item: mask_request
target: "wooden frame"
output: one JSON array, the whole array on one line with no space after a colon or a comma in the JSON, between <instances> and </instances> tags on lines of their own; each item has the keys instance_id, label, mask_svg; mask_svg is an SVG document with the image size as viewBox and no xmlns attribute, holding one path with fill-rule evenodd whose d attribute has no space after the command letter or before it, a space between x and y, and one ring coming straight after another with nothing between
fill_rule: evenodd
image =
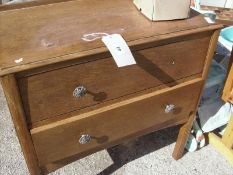
<instances>
[{"instance_id":1,"label":"wooden frame","mask_svg":"<svg viewBox=\"0 0 233 175\"><path fill-rule=\"evenodd\" d=\"M223 91L222 98L225 102L230 101L228 102L233 103L233 80L232 82L233 76L233 63L232 65L233 61L233 50L232 48L232 52L229 65L228 73L228 77L227 77Z\"/></svg>"},{"instance_id":2,"label":"wooden frame","mask_svg":"<svg viewBox=\"0 0 233 175\"><path fill-rule=\"evenodd\" d=\"M223 138L218 137L217 135L213 133L209 133L209 136L208 134L210 144L211 144L227 159L232 166L233 166L233 114L230 118L230 120L227 125L226 129L222 137ZM232 65L233 57L233 52L232 52L230 60L230 65L229 72L224 88L222 98L225 102L228 102L233 103L233 63Z\"/></svg>"}]
</instances>

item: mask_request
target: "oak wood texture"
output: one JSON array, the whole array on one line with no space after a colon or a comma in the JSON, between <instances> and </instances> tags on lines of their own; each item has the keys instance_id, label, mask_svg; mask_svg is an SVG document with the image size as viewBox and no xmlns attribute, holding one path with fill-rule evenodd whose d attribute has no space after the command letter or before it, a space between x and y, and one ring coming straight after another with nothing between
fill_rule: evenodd
<instances>
[{"instance_id":1,"label":"oak wood texture","mask_svg":"<svg viewBox=\"0 0 233 175\"><path fill-rule=\"evenodd\" d=\"M13 74L12 74L1 77L1 82L7 101L8 105L12 118L15 128L24 156L25 157L28 168L31 175L39 175L41 174L41 170L39 166L37 158L31 138L31 136L28 129L24 112L20 96L17 86L17 83Z\"/></svg>"},{"instance_id":2,"label":"oak wood texture","mask_svg":"<svg viewBox=\"0 0 233 175\"><path fill-rule=\"evenodd\" d=\"M188 137L190 134L193 122L195 120L196 116L195 112L190 112L188 121L180 128L178 136L175 147L173 151L172 157L176 160L180 159L182 157L183 153Z\"/></svg>"},{"instance_id":3,"label":"oak wood texture","mask_svg":"<svg viewBox=\"0 0 233 175\"><path fill-rule=\"evenodd\" d=\"M221 138L215 134L211 132L211 133L208 134L209 142L211 144L227 159L232 166L233 166L233 149L230 149L223 143Z\"/></svg>"},{"instance_id":4,"label":"oak wood texture","mask_svg":"<svg viewBox=\"0 0 233 175\"><path fill-rule=\"evenodd\" d=\"M228 123L225 131L222 138L222 141L227 148L232 149L233 149L233 115L232 115Z\"/></svg>"},{"instance_id":5,"label":"oak wood texture","mask_svg":"<svg viewBox=\"0 0 233 175\"><path fill-rule=\"evenodd\" d=\"M134 54L137 64L135 65L123 68L117 68L112 58L107 58L98 60L61 69L43 73L19 79L18 82L25 110L27 117L28 123L32 124L39 121L97 104L103 102L150 88L176 81L182 78L201 73L203 69L210 39L210 35L205 37L184 41L134 52ZM76 87L82 85L87 89L87 93L84 97L78 98L73 96L73 92Z\"/></svg>"},{"instance_id":6,"label":"oak wood texture","mask_svg":"<svg viewBox=\"0 0 233 175\"><path fill-rule=\"evenodd\" d=\"M33 0L31 1L27 1L18 3L10 4L5 4L0 5L0 6L0 11L4 11L16 9L26 8L30 7L43 5L57 3L62 2L71 1L73 0ZM1 2L2 0L0 2L0 4L2 3Z\"/></svg>"},{"instance_id":7,"label":"oak wood texture","mask_svg":"<svg viewBox=\"0 0 233 175\"><path fill-rule=\"evenodd\" d=\"M169 124L177 121L181 121L188 118L191 111L195 110L196 101L200 92L200 81L190 84L184 85L179 88L171 88L167 90L167 92L162 93L156 92L124 101L119 104L115 104L112 106L107 106L103 109L83 114L83 116L76 116L62 121L38 128L35 128L31 130L32 137L40 164L44 165L88 150L97 147L102 144L122 139L127 136L134 133L138 133L142 130L149 128L153 131L157 128L161 128L160 124L166 123ZM89 143L82 145L78 143L79 137L83 134L90 134L93 140ZM165 107L169 104L175 104L175 109L170 113L165 113ZM181 96L182 94L182 98L178 98Z\"/></svg>"},{"instance_id":8,"label":"oak wood texture","mask_svg":"<svg viewBox=\"0 0 233 175\"><path fill-rule=\"evenodd\" d=\"M230 63L232 64L229 64L229 70L228 74L224 87L223 91L222 98L225 102L228 102L233 103L233 63L232 65L233 61L233 51L231 54Z\"/></svg>"},{"instance_id":9,"label":"oak wood texture","mask_svg":"<svg viewBox=\"0 0 233 175\"><path fill-rule=\"evenodd\" d=\"M127 141L126 142L141 136L142 135L151 133L152 129L150 128L146 128L148 129L142 130L138 133L134 133L120 140L118 140L114 142L107 143L103 145L99 145L99 146L84 152L69 157L64 159L47 164L45 166L41 166L42 172L46 174L50 172L52 172L66 165L82 158L86 156L94 153L100 150L107 149L114 146L118 145L125 141ZM182 121L175 121L172 123L161 123L154 131L182 124L187 121L186 120L186 119ZM153 127L154 129L156 128L154 127Z\"/></svg>"},{"instance_id":10,"label":"oak wood texture","mask_svg":"<svg viewBox=\"0 0 233 175\"><path fill-rule=\"evenodd\" d=\"M174 33L170 33L165 35L161 35L154 37L142 38L144 39L136 40L130 47L130 48L133 53L146 49L161 46L178 42L186 41L188 40L204 38L212 35L213 31L215 30L217 26L209 26L205 28L199 28L191 30L187 30ZM68 67L74 65L85 63L98 60L99 59L108 58L112 57L109 51L105 52L104 50L107 48L102 48L97 49L93 49L92 54L93 55L85 55L90 51L80 53L74 57L70 55L66 55L61 57L59 62L55 63L54 64L51 60L44 66L34 68L32 67L31 69L22 71L23 70L18 70L17 77L18 78L26 77L46 72L57 69ZM23 67L27 67L26 65Z\"/></svg>"},{"instance_id":11,"label":"oak wood texture","mask_svg":"<svg viewBox=\"0 0 233 175\"><path fill-rule=\"evenodd\" d=\"M108 52L99 39L92 42L88 42L83 40L84 35L99 32L104 32L109 34L116 33L122 34L130 46L139 44L148 42L144 39L150 38L150 41L155 41L172 33L185 31L189 33L193 29L205 30L219 28L219 25L211 25L206 22L202 16L192 16L186 20L153 23L145 18L141 13L136 10L131 0L116 0L112 1L106 0L82 0L78 1L70 1L38 6L0 12L0 19L1 23L0 28L0 39L2 44L0 46L0 75L21 71L57 62L105 52ZM15 62L22 58L21 62L17 63Z\"/></svg>"},{"instance_id":12,"label":"oak wood texture","mask_svg":"<svg viewBox=\"0 0 233 175\"><path fill-rule=\"evenodd\" d=\"M56 122L75 116L82 116L79 114L82 114L105 107L106 106L110 106L116 103L129 99L147 94L152 92L159 91L163 89L169 88L182 84L191 80L195 80L196 79L201 78L201 74L198 74L191 76L177 80L177 81L165 84L162 84L158 86L147 89L134 93L130 94L114 99L100 103L99 103L95 105L84 108L80 110L73 111L68 113L65 113L61 115L43 120L40 121L32 124L28 124L29 129L37 128L42 126Z\"/></svg>"},{"instance_id":13,"label":"oak wood texture","mask_svg":"<svg viewBox=\"0 0 233 175\"><path fill-rule=\"evenodd\" d=\"M196 118L196 113L195 113L198 107L201 97L202 92L204 88L204 84L205 82L203 81L201 88L200 94L197 96L199 97L196 103L195 111L192 113L190 115L188 122L183 125L180 130L178 136L176 144L172 155L175 160L177 160L181 158L183 154L184 148L190 133L192 126L193 122ZM206 56L205 65L202 73L202 77L205 81L206 80L208 75L209 69L216 47L220 30L216 30L213 34L212 36L209 44L209 48Z\"/></svg>"},{"instance_id":14,"label":"oak wood texture","mask_svg":"<svg viewBox=\"0 0 233 175\"><path fill-rule=\"evenodd\" d=\"M233 82L233 51L231 54L229 70L228 71L228 75L225 83L223 92L222 97L223 100L227 102L233 103ZM231 116L230 120L227 125L226 129L222 138L222 141L227 148L229 149L233 149L233 116ZM233 156L232 159L233 160ZM232 162L233 165L233 161Z\"/></svg>"},{"instance_id":15,"label":"oak wood texture","mask_svg":"<svg viewBox=\"0 0 233 175\"><path fill-rule=\"evenodd\" d=\"M209 42L209 47L207 52L206 61L205 59L205 64L202 74L203 79L205 80L207 79L210 66L211 63L214 55L215 53L216 48L220 32L220 29L217 30L216 29L211 37L210 44ZM204 81L203 83L203 90L204 88Z\"/></svg>"}]
</instances>

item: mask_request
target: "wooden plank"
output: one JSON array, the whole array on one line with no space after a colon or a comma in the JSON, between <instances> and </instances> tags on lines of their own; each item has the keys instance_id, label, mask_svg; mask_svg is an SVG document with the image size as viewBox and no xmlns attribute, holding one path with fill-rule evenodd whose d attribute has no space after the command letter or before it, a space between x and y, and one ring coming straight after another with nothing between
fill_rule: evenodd
<instances>
[{"instance_id":1,"label":"wooden plank","mask_svg":"<svg viewBox=\"0 0 233 175\"><path fill-rule=\"evenodd\" d=\"M222 96L222 99L227 102L233 103L233 51L231 55L228 71L228 75L225 84ZM225 132L222 138L222 142L229 148L233 148L233 118L231 115L230 121L229 121Z\"/></svg>"},{"instance_id":2,"label":"wooden plank","mask_svg":"<svg viewBox=\"0 0 233 175\"><path fill-rule=\"evenodd\" d=\"M24 112L22 106L20 95L18 91L17 83L13 74L9 75L8 75L1 78L1 82L7 101L9 109L11 113L12 118L16 131L22 150L30 173L32 175L40 175L41 173L36 155L29 131L27 128L27 124L26 124Z\"/></svg>"},{"instance_id":3,"label":"wooden plank","mask_svg":"<svg viewBox=\"0 0 233 175\"><path fill-rule=\"evenodd\" d=\"M215 147L229 162L233 167L233 150L227 147L226 146L218 136L217 137L214 133L210 133L208 134L209 142L209 143Z\"/></svg>"},{"instance_id":4,"label":"wooden plank","mask_svg":"<svg viewBox=\"0 0 233 175\"><path fill-rule=\"evenodd\" d=\"M0 70L0 75L11 72L15 72L70 59L91 55L108 51L104 46L100 39L89 43L82 38L87 34L102 32L110 34L115 33L122 34L126 41L132 46L140 43L140 40L149 38L154 36L154 40L159 39L161 35L173 34L177 32L185 31L191 33L191 30L211 30L221 27L218 25L211 25L206 22L202 16L191 16L188 20L183 20L160 22L153 23L145 18L134 6L131 0L117 0L113 1L103 0L89 0L82 0L78 1L70 1L38 6L0 12L0 39L2 44L0 46ZM147 41L143 40L143 44ZM22 61L17 63L21 59Z\"/></svg>"},{"instance_id":5,"label":"wooden plank","mask_svg":"<svg viewBox=\"0 0 233 175\"><path fill-rule=\"evenodd\" d=\"M177 160L181 158L183 154L184 148L190 133L192 126L193 122L195 119L196 115L196 111L198 107L202 92L204 88L204 85L205 81L203 81L201 90L199 93L199 98L197 101L195 110L190 115L190 117L187 123L182 126L179 132L179 133L175 147L172 155L175 160ZM207 54L204 69L202 75L203 80L206 80L211 62L216 48L217 43L220 30L218 30L214 32L212 36L209 44L209 48Z\"/></svg>"},{"instance_id":6,"label":"wooden plank","mask_svg":"<svg viewBox=\"0 0 233 175\"><path fill-rule=\"evenodd\" d=\"M222 141L225 146L230 149L233 149L233 115L232 115L229 122L228 123L226 129L222 138Z\"/></svg>"},{"instance_id":7,"label":"wooden plank","mask_svg":"<svg viewBox=\"0 0 233 175\"><path fill-rule=\"evenodd\" d=\"M229 69L227 70L229 70L228 74L224 87L222 97L222 99L226 102L230 101L228 102L233 103L233 63L232 65L233 61L233 52L232 52L230 60Z\"/></svg>"},{"instance_id":8,"label":"wooden plank","mask_svg":"<svg viewBox=\"0 0 233 175\"><path fill-rule=\"evenodd\" d=\"M216 30L213 34L210 41L209 46L209 47L206 58L206 62L204 68L203 75L203 79L205 80L207 79L210 66L211 63L215 52L218 40L219 34L220 34L220 30Z\"/></svg>"},{"instance_id":9,"label":"wooden plank","mask_svg":"<svg viewBox=\"0 0 233 175\"><path fill-rule=\"evenodd\" d=\"M191 131L192 126L194 119L195 121L196 116L195 112L191 112L189 117L188 122L187 122L180 128L178 136L175 147L173 151L172 157L176 160L180 159L182 157L185 146L188 138Z\"/></svg>"}]
</instances>

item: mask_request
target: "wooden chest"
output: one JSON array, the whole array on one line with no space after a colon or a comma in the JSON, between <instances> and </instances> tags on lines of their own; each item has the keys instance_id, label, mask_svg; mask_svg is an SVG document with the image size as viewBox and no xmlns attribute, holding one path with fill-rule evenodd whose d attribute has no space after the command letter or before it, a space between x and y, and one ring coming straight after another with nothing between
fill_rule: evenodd
<instances>
[{"instance_id":1,"label":"wooden chest","mask_svg":"<svg viewBox=\"0 0 233 175\"><path fill-rule=\"evenodd\" d=\"M26 161L31 174L46 174L75 160L100 150L119 144L125 140L134 138L167 127L182 124L173 155L176 160L181 157L192 123L195 117L195 113L213 54L221 25L215 24L209 25L201 15L193 13L189 19L184 20L161 22L151 22L138 12L131 0L81 0L52 3L46 0L44 5L37 3L29 3L13 6L0 6L0 41L0 75L2 84ZM83 37L94 33L121 34L128 44L138 64L120 68L117 67L111 55L99 38L88 42Z\"/></svg>"}]
</instances>

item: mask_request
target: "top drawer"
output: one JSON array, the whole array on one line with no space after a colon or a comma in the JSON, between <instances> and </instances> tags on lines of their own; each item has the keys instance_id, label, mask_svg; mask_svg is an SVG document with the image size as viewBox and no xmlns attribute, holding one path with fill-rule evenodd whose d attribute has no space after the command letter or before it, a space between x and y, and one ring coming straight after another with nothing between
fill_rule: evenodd
<instances>
[{"instance_id":1,"label":"top drawer","mask_svg":"<svg viewBox=\"0 0 233 175\"><path fill-rule=\"evenodd\" d=\"M105 101L121 97L122 96L167 83L202 72L210 38L206 37L200 38L166 45L147 49L139 51L133 53L138 64L121 68L117 68L112 58L107 58L55 70L26 77L21 78L18 80L20 92L22 97L23 103L28 120L29 123L33 123L72 111L84 108ZM86 94L82 97L75 97L73 91L80 86L86 87Z\"/></svg>"}]
</instances>

